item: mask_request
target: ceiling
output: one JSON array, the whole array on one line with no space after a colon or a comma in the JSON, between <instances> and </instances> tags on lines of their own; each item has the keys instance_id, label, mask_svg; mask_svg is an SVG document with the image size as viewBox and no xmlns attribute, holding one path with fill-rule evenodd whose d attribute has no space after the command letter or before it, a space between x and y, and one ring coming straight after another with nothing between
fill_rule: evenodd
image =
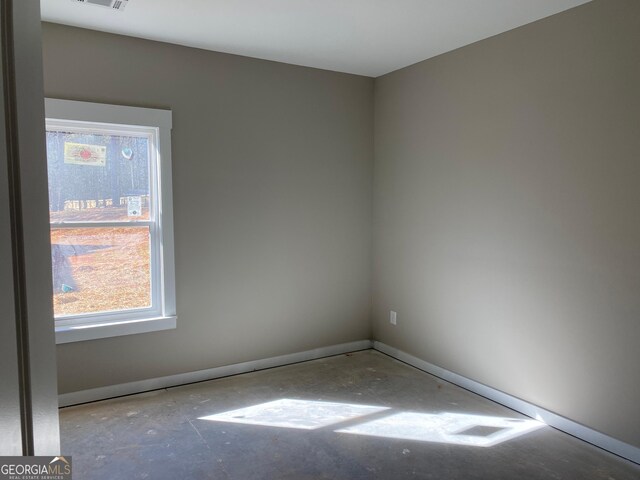
<instances>
[{"instance_id":1,"label":"ceiling","mask_svg":"<svg viewBox=\"0 0 640 480\"><path fill-rule=\"evenodd\" d=\"M131 0L124 11L116 11L71 0L41 0L42 18L46 21L275 61L375 77L582 4L591 0Z\"/></svg>"}]
</instances>

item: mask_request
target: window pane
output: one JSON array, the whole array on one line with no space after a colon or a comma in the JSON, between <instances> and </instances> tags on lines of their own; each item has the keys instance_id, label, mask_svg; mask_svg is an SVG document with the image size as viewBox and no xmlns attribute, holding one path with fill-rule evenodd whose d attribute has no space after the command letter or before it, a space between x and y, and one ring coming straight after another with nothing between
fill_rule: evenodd
<instances>
[{"instance_id":1,"label":"window pane","mask_svg":"<svg viewBox=\"0 0 640 480\"><path fill-rule=\"evenodd\" d=\"M132 221L149 219L150 184L149 177L149 141L147 137L76 132L71 128L66 131L46 131L49 186L50 222Z\"/></svg>"},{"instance_id":2,"label":"window pane","mask_svg":"<svg viewBox=\"0 0 640 480\"><path fill-rule=\"evenodd\" d=\"M128 227L122 228L97 227L93 228L51 229L54 301L54 310L55 316L126 310L151 306L150 246L150 233L148 227Z\"/></svg>"}]
</instances>

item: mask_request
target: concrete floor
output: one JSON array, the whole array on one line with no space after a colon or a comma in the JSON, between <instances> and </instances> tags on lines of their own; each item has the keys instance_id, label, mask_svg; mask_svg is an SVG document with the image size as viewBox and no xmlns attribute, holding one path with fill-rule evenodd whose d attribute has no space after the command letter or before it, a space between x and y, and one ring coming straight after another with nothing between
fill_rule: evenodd
<instances>
[{"instance_id":1,"label":"concrete floor","mask_svg":"<svg viewBox=\"0 0 640 480\"><path fill-rule=\"evenodd\" d=\"M540 425L515 412L374 351L368 350L269 370L62 409L61 422L63 454L73 456L74 478L83 480L154 479L296 479L511 479L572 479L637 480L640 476L640 467L547 426Z\"/></svg>"}]
</instances>

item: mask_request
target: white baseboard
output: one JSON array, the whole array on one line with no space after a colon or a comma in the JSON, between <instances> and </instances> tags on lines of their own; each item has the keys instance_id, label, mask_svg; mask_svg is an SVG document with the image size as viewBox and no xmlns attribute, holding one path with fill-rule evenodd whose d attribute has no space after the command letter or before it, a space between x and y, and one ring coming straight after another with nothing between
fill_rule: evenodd
<instances>
[{"instance_id":1,"label":"white baseboard","mask_svg":"<svg viewBox=\"0 0 640 480\"><path fill-rule=\"evenodd\" d=\"M394 358L440 378L503 405L555 428L624 458L640 464L640 448L628 444L554 413L515 397L427 362L383 343L374 340L373 348Z\"/></svg>"},{"instance_id":2,"label":"white baseboard","mask_svg":"<svg viewBox=\"0 0 640 480\"><path fill-rule=\"evenodd\" d=\"M372 348L372 340L362 340L353 342L318 348L311 350L251 361L202 370L114 385L63 394L58 397L60 407L68 406L154 390L208 380L280 366L336 355L358 351Z\"/></svg>"},{"instance_id":3,"label":"white baseboard","mask_svg":"<svg viewBox=\"0 0 640 480\"><path fill-rule=\"evenodd\" d=\"M59 406L63 407L127 395L203 381L311 360L373 348L396 359L512 409L617 455L640 464L640 449L547 410L505 393L432 364L378 341L362 340L274 357L191 372L74 392L59 395Z\"/></svg>"}]
</instances>

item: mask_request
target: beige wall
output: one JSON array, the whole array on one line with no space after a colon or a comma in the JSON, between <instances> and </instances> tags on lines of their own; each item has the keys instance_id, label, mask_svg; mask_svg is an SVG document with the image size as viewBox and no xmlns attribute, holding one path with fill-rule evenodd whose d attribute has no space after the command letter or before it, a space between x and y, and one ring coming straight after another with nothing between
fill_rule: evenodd
<instances>
[{"instance_id":1,"label":"beige wall","mask_svg":"<svg viewBox=\"0 0 640 480\"><path fill-rule=\"evenodd\" d=\"M640 447L640 373L640 2L633 0L600 0L376 79L375 92L374 245L374 338L425 360L548 409L634 445ZM391 309L398 311L398 325L393 328L387 320Z\"/></svg>"},{"instance_id":2,"label":"beige wall","mask_svg":"<svg viewBox=\"0 0 640 480\"><path fill-rule=\"evenodd\" d=\"M598 0L583 6L376 79L371 79L221 54L49 24L44 25L45 92L52 97L172 109L175 206L178 326L177 330L58 346L60 393L212 367L370 337L371 186L373 182L373 337L445 368L541 406L633 445L640 446L640 384L638 380L640 324L640 161L640 2L633 0ZM388 311L398 311L398 326L389 326Z\"/></svg>"},{"instance_id":3,"label":"beige wall","mask_svg":"<svg viewBox=\"0 0 640 480\"><path fill-rule=\"evenodd\" d=\"M293 66L44 23L44 56L45 94L49 97L172 109L173 113L173 172L178 326L176 330L68 344L58 346L59 384L61 393L214 367L340 343L370 338L370 293L373 79Z\"/></svg>"}]
</instances>

